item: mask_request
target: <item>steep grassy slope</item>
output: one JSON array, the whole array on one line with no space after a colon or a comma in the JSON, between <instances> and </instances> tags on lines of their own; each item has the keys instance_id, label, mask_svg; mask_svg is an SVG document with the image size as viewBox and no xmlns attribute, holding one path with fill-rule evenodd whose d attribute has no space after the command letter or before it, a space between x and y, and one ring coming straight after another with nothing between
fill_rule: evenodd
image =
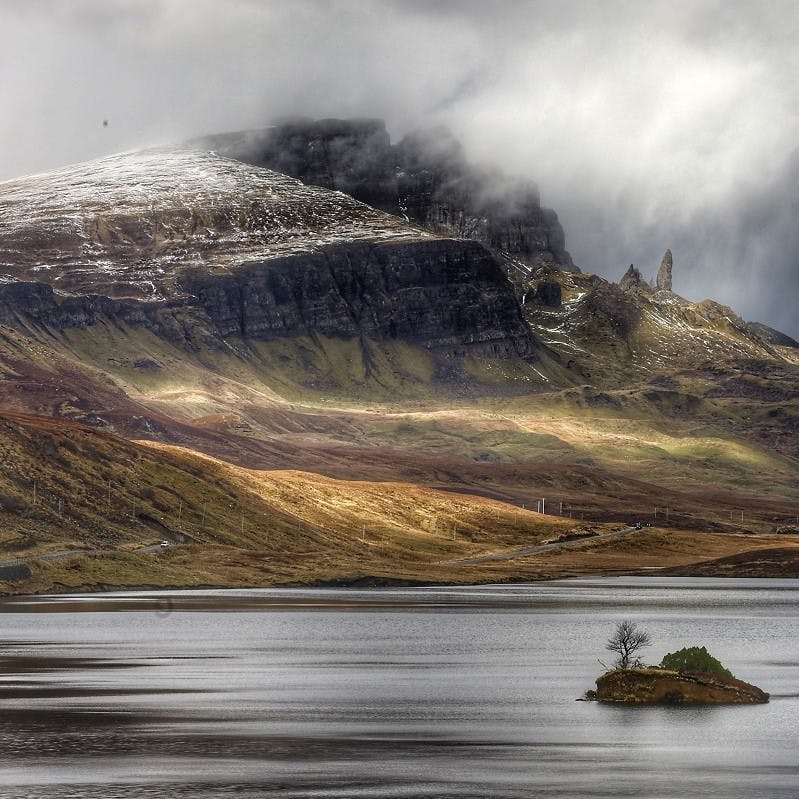
<instances>
[{"instance_id":1,"label":"steep grassy slope","mask_svg":"<svg viewBox=\"0 0 799 799\"><path fill-rule=\"evenodd\" d=\"M0 384L3 405L22 411L53 414L131 437L182 445L249 468L307 470L341 479L399 481L455 489L532 507L542 497L574 518L636 521L670 509L670 525L767 530L796 513L796 432L785 423L796 403L790 369L779 367L765 382L783 388L786 397L765 394L766 399L728 397L722 389L735 373L706 374L697 370L674 377L665 390L658 379L635 388L602 391L584 387L507 399L412 401L347 402L310 390L302 402L287 401L263 382L269 370L259 371L244 359L228 358L223 368L187 357L161 340L120 329L113 332L105 348L100 341L82 360L108 361L111 374L82 366L73 359L81 354L73 333L68 340L72 358L8 332L3 353L6 377ZM137 368L134 362L137 346L140 358L159 358L165 369Z\"/></svg>"},{"instance_id":2,"label":"steep grassy slope","mask_svg":"<svg viewBox=\"0 0 799 799\"><path fill-rule=\"evenodd\" d=\"M448 570L440 563L498 549L529 544L574 527L566 520L543 516L480 498L427 489L406 484L340 481L295 471L257 472L163 445L130 442L65 422L7 413L0 418L0 542L4 556L0 574L8 589L27 590L71 585L206 584L318 580L403 575L408 579L442 579ZM175 550L140 551L166 538ZM78 550L67 559L37 559L44 554Z\"/></svg>"},{"instance_id":3,"label":"steep grassy slope","mask_svg":"<svg viewBox=\"0 0 799 799\"><path fill-rule=\"evenodd\" d=\"M649 528L621 539L579 539L566 548L499 561L458 566L458 561L527 547L579 531L601 534L612 527L581 524L567 518L541 514L464 493L450 493L405 483L342 481L297 471L253 471L165 445L129 442L66 422L8 413L0 415L0 537L0 591L17 592L134 586L255 585L319 582L452 582L542 578L567 574L605 573L668 566L688 567L706 559L745 555L750 561L780 545L785 552L799 552L799 536L744 536Z\"/></svg>"}]
</instances>

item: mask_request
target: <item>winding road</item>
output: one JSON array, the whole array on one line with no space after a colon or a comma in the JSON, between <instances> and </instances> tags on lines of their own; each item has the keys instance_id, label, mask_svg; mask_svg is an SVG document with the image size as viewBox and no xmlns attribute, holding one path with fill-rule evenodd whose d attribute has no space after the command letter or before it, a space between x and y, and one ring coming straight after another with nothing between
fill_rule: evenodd
<instances>
[{"instance_id":1,"label":"winding road","mask_svg":"<svg viewBox=\"0 0 799 799\"><path fill-rule=\"evenodd\" d=\"M35 561L46 560L53 560L76 555L82 555L108 552L113 550L100 549L96 548L84 548L78 549L66 550L27 556L18 558L0 561L0 568L4 568L27 564ZM149 553L160 551L166 547L159 543L128 551L139 553ZM170 542L169 546L173 546L177 545Z\"/></svg>"},{"instance_id":2,"label":"winding road","mask_svg":"<svg viewBox=\"0 0 799 799\"><path fill-rule=\"evenodd\" d=\"M85 554L101 551L96 549L86 549L84 548L46 553L7 560L0 561L0 568L10 567L25 564L39 560L52 560L66 557L74 555Z\"/></svg>"},{"instance_id":3,"label":"winding road","mask_svg":"<svg viewBox=\"0 0 799 799\"><path fill-rule=\"evenodd\" d=\"M577 546L588 542L593 543L627 535L636 532L640 532L641 528L634 526L609 533L566 541L534 546L495 554L452 561L448 561L445 565L464 566L524 557L552 550ZM52 560L77 555L104 552L100 549L72 549L0 561L0 569L23 565L38 560ZM164 548L160 543L132 550L139 553L151 553L160 551ZM169 546L175 546L171 541Z\"/></svg>"},{"instance_id":4,"label":"winding road","mask_svg":"<svg viewBox=\"0 0 799 799\"><path fill-rule=\"evenodd\" d=\"M447 562L447 565L454 565L459 566L474 565L488 562L505 560L532 555L547 551L579 545L588 542L593 543L627 535L636 532L640 532L641 528L634 526L609 533L566 541L541 545L489 555Z\"/></svg>"}]
</instances>

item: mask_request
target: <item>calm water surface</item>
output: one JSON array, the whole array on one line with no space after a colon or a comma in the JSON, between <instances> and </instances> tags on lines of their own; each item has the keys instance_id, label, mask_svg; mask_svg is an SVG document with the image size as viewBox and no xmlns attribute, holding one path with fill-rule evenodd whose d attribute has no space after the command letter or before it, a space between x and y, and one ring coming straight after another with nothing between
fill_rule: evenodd
<instances>
[{"instance_id":1,"label":"calm water surface","mask_svg":"<svg viewBox=\"0 0 799 799\"><path fill-rule=\"evenodd\" d=\"M481 797L799 797L799 581L652 579L622 578L511 586L384 590L275 590L138 593L6 600L0 606L0 797L71 798L83 797ZM737 675L773 693L769 705L721 708L624 708L577 701L602 669L596 658L610 659L602 646L621 618L638 620L652 635L651 662L684 645L703 644Z\"/></svg>"}]
</instances>

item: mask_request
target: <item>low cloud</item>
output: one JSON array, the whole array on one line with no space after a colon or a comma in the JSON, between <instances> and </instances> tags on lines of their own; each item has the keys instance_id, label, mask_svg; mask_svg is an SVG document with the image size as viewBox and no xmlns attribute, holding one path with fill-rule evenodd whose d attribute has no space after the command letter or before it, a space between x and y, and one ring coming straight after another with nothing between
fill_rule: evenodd
<instances>
[{"instance_id":1,"label":"low cloud","mask_svg":"<svg viewBox=\"0 0 799 799\"><path fill-rule=\"evenodd\" d=\"M651 276L667 246L675 253L675 289L693 299L710 296L735 307L745 318L762 320L799 337L799 318L793 301L799 282L799 234L795 233L799 86L797 80L799 6L789 1L736 4L712 0L683 4L616 1L607 3L395 0L297 0L285 2L193 0L9 0L0 11L0 105L0 179L120 150L217 131L257 127L282 115L385 117L395 138L418 127L445 123L463 142L471 157L536 179L545 204L557 209L567 233L567 244L580 268L617 279L631 261Z\"/></svg>"}]
</instances>

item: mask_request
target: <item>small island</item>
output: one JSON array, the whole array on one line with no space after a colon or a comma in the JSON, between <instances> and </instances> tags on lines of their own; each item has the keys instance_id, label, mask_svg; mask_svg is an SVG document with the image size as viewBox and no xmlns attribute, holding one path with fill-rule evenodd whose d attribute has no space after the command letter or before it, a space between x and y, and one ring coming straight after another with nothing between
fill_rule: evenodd
<instances>
[{"instance_id":1,"label":"small island","mask_svg":"<svg viewBox=\"0 0 799 799\"><path fill-rule=\"evenodd\" d=\"M606 648L619 654L614 668L596 679L597 690L587 692L586 697L594 700L634 705L706 705L759 704L769 702L769 694L757 687L738 679L703 647L690 647L666 655L658 666L646 666L635 656L644 647L650 645L649 635L631 622L625 621L618 625L615 633L606 644Z\"/></svg>"},{"instance_id":2,"label":"small island","mask_svg":"<svg viewBox=\"0 0 799 799\"><path fill-rule=\"evenodd\" d=\"M617 669L601 676L596 681L597 687L595 698L599 701L641 705L678 705L760 704L768 702L769 694L754 686L742 681L705 673L688 673L654 667L649 668Z\"/></svg>"}]
</instances>

